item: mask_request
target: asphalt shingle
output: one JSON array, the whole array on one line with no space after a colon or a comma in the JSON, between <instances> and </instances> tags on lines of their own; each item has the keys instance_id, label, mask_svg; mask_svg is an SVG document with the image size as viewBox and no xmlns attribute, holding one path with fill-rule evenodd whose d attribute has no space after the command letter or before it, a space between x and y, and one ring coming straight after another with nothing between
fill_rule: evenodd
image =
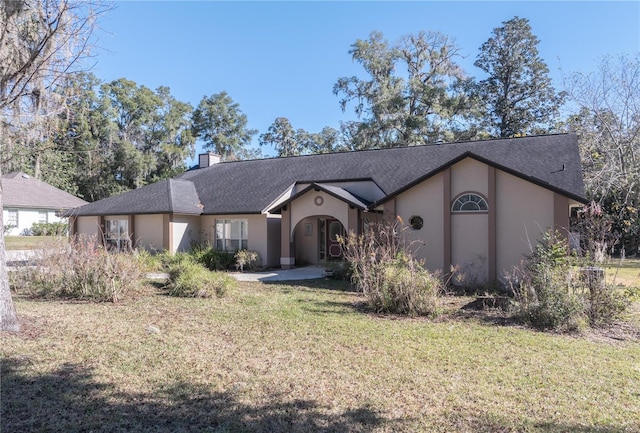
<instances>
[{"instance_id":1,"label":"asphalt shingle","mask_svg":"<svg viewBox=\"0 0 640 433\"><path fill-rule=\"evenodd\" d=\"M584 201L584 188L576 135L566 134L541 136L395 148L387 149L219 163L209 167L185 172L176 179L164 181L84 206L76 211L78 215L96 215L140 213L237 214L261 212L284 191L296 182L329 183L333 181L356 180L372 180L390 197L418 181L422 181L447 166L465 157L472 157L579 201Z\"/></svg>"},{"instance_id":2,"label":"asphalt shingle","mask_svg":"<svg viewBox=\"0 0 640 433\"><path fill-rule=\"evenodd\" d=\"M7 174L2 176L3 207L7 208L11 207L22 208L66 210L71 209L87 204L87 202L47 183L21 172Z\"/></svg>"}]
</instances>

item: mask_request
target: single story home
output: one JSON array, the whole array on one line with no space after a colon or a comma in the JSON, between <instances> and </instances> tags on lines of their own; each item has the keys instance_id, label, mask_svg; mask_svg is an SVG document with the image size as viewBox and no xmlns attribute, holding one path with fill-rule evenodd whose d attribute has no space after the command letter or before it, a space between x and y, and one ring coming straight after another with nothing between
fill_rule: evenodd
<instances>
[{"instance_id":1,"label":"single story home","mask_svg":"<svg viewBox=\"0 0 640 433\"><path fill-rule=\"evenodd\" d=\"M185 251L197 243L206 242L218 249L230 251L246 248L259 252L264 266L287 268L339 259L342 251L336 241L337 235L349 232L361 233L368 223L398 217L408 225L407 236L423 245L415 251L431 270L446 270L456 264L470 282L493 281L517 264L549 227L570 234L570 212L586 202L576 135L553 135L442 144L221 163L214 154L200 154L199 167L177 177L79 207L71 212L73 233L80 235L104 235L112 245L130 244L152 250Z\"/></svg>"},{"instance_id":2,"label":"single story home","mask_svg":"<svg viewBox=\"0 0 640 433\"><path fill-rule=\"evenodd\" d=\"M33 223L51 223L64 221L63 214L70 210L88 203L88 202L22 172L16 172L2 175L3 197L3 226L10 227L6 235L28 235Z\"/></svg>"}]
</instances>

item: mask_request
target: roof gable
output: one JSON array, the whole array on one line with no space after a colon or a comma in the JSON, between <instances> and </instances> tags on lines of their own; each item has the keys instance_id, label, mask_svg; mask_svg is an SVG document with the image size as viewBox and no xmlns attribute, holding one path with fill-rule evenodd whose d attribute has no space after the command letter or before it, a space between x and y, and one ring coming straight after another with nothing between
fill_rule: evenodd
<instances>
[{"instance_id":1,"label":"roof gable","mask_svg":"<svg viewBox=\"0 0 640 433\"><path fill-rule=\"evenodd\" d=\"M337 199L361 210L367 209L370 203L363 199L342 188L330 185L313 182L298 192L289 197L287 200L281 202L267 210L269 213L280 213L282 209L294 200L312 190L324 192Z\"/></svg>"},{"instance_id":2,"label":"roof gable","mask_svg":"<svg viewBox=\"0 0 640 433\"><path fill-rule=\"evenodd\" d=\"M15 172L2 176L2 182L3 206L6 208L13 207L64 210L70 209L87 204L87 202L47 183L21 172Z\"/></svg>"},{"instance_id":3,"label":"roof gable","mask_svg":"<svg viewBox=\"0 0 640 433\"><path fill-rule=\"evenodd\" d=\"M540 186L567 196L572 199L580 202L587 203L583 192L580 196L574 192L561 189L556 185L566 184L570 184L568 177L575 176L567 171L567 163L561 163L558 170L551 170L557 167L549 167L549 171L537 172L531 171L528 175L511 167L505 166L470 151L468 151L436 168L430 172L397 190L389 194L385 197L373 203L371 207L375 207L393 198L436 175L446 169L451 167L465 159L470 158ZM584 189L581 185L576 190Z\"/></svg>"}]
</instances>

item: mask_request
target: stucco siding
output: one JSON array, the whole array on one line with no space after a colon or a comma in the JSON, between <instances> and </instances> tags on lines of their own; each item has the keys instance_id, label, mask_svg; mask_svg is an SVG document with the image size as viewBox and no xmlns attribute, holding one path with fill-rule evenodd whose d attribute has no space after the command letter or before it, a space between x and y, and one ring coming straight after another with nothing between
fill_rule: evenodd
<instances>
[{"instance_id":1,"label":"stucco siding","mask_svg":"<svg viewBox=\"0 0 640 433\"><path fill-rule=\"evenodd\" d=\"M156 214L154 215L135 215L134 223L134 237L136 247L140 247L149 251L162 251L164 245L163 214Z\"/></svg>"},{"instance_id":2,"label":"stucco siding","mask_svg":"<svg viewBox=\"0 0 640 433\"><path fill-rule=\"evenodd\" d=\"M458 269L457 277L462 284L471 285L487 281L489 276L489 218L487 213L471 213L469 214L451 214L450 230L451 234L451 264ZM468 192L480 194L486 198L489 194L489 168L486 164L470 158L466 158L451 167L451 182L450 197L447 203L450 209L452 203L459 195Z\"/></svg>"},{"instance_id":3,"label":"stucco siding","mask_svg":"<svg viewBox=\"0 0 640 433\"><path fill-rule=\"evenodd\" d=\"M291 231L292 235L297 224L305 218L314 215L324 215L331 216L339 220L343 227L350 229L349 224L349 206L344 202L322 191L309 191L291 203ZM322 199L315 200L318 196ZM352 228L355 230L358 228Z\"/></svg>"},{"instance_id":4,"label":"stucco siding","mask_svg":"<svg viewBox=\"0 0 640 433\"><path fill-rule=\"evenodd\" d=\"M400 216L407 227L405 233L408 242L411 242L417 257L426 261L426 267L432 271L443 270L444 262L444 255L443 251L444 241L443 225L444 218L442 206L443 200L443 174L437 174L428 180L404 192L396 198L396 214ZM423 218L424 224L421 230L414 230L408 227L411 216L419 216Z\"/></svg>"},{"instance_id":5,"label":"stucco siding","mask_svg":"<svg viewBox=\"0 0 640 433\"><path fill-rule=\"evenodd\" d=\"M505 271L511 270L514 265L518 265L523 256L530 253L530 249L547 229L554 226L554 193L546 189L501 171L497 170L496 177L496 213L497 277L501 278Z\"/></svg>"},{"instance_id":6,"label":"stucco siding","mask_svg":"<svg viewBox=\"0 0 640 433\"><path fill-rule=\"evenodd\" d=\"M313 218L306 218L300 221L296 227L294 240L296 265L301 266L307 264L314 264L318 263L319 247L318 222L318 217Z\"/></svg>"},{"instance_id":7,"label":"stucco siding","mask_svg":"<svg viewBox=\"0 0 640 433\"><path fill-rule=\"evenodd\" d=\"M473 159L467 158L457 163L451 167L451 200L455 199L458 195L467 192L476 192L486 197L488 194L488 165Z\"/></svg>"},{"instance_id":8,"label":"stucco siding","mask_svg":"<svg viewBox=\"0 0 640 433\"><path fill-rule=\"evenodd\" d=\"M98 237L99 236L101 237L100 219L96 216L85 216L81 217L77 217L76 224L78 238L89 238L94 236Z\"/></svg>"},{"instance_id":9,"label":"stucco siding","mask_svg":"<svg viewBox=\"0 0 640 433\"><path fill-rule=\"evenodd\" d=\"M172 252L189 251L193 244L200 242L200 216L174 214L172 219L171 226L173 243Z\"/></svg>"},{"instance_id":10,"label":"stucco siding","mask_svg":"<svg viewBox=\"0 0 640 433\"><path fill-rule=\"evenodd\" d=\"M487 281L488 277L489 263L488 232L488 213L470 213L468 214L452 214L451 219L451 243L452 265L456 266L458 270L456 277L458 281L467 285L473 285Z\"/></svg>"}]
</instances>

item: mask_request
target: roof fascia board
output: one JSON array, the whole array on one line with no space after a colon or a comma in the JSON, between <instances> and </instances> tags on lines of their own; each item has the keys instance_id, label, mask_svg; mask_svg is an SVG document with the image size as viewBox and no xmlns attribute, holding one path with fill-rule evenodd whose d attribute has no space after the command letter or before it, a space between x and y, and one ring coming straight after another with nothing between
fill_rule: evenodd
<instances>
[{"instance_id":1,"label":"roof fascia board","mask_svg":"<svg viewBox=\"0 0 640 433\"><path fill-rule=\"evenodd\" d=\"M291 198L293 190L298 182L294 182L286 189L275 199L259 212L265 214L269 213L269 210L275 207L280 203L285 200ZM288 193L290 196L286 197Z\"/></svg>"}]
</instances>

